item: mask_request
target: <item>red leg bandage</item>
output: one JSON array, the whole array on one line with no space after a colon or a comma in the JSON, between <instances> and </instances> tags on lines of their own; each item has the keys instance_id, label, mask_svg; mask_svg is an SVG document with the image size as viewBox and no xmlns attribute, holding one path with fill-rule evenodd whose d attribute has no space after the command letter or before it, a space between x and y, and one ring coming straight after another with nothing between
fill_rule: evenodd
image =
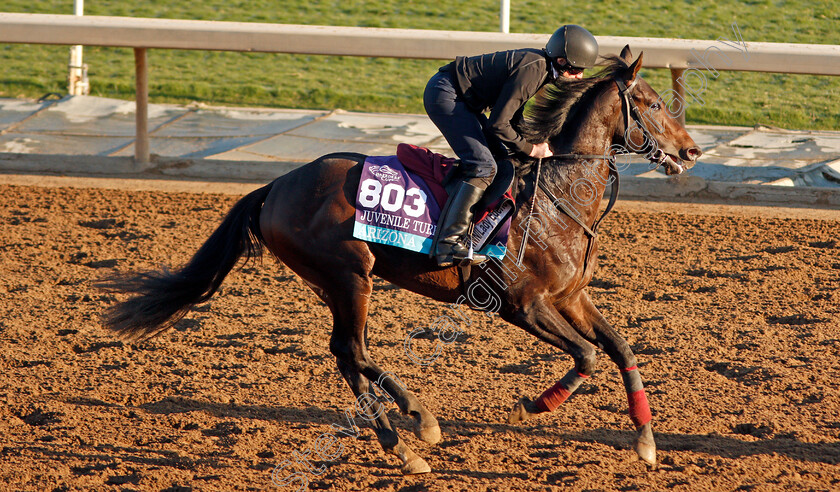
<instances>
[{"instance_id":1,"label":"red leg bandage","mask_svg":"<svg viewBox=\"0 0 840 492\"><path fill-rule=\"evenodd\" d=\"M652 416L645 392L643 389L628 394L629 412L630 417L636 427L643 426L652 420Z\"/></svg>"},{"instance_id":2,"label":"red leg bandage","mask_svg":"<svg viewBox=\"0 0 840 492\"><path fill-rule=\"evenodd\" d=\"M537 407L544 411L552 411L559 407L563 402L567 400L571 393L563 384L562 380L561 380L540 395L536 401Z\"/></svg>"},{"instance_id":3,"label":"red leg bandage","mask_svg":"<svg viewBox=\"0 0 840 492\"><path fill-rule=\"evenodd\" d=\"M574 369L567 373L564 377L540 396L535 403L542 411L553 411L569 398L587 376Z\"/></svg>"}]
</instances>

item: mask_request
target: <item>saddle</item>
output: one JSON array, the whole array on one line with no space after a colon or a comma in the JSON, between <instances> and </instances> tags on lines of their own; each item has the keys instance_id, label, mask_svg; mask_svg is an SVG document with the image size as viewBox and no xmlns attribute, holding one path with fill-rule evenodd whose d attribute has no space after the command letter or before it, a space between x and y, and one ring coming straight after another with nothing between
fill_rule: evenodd
<instances>
[{"instance_id":1,"label":"saddle","mask_svg":"<svg viewBox=\"0 0 840 492\"><path fill-rule=\"evenodd\" d=\"M458 161L416 146L399 144L397 155L385 156L365 156L356 197L353 237L369 242L393 246L424 254L432 253L440 214L448 199L447 187L458 183L461 170ZM475 225L472 229L472 242L480 254L499 259L505 256L514 203L509 189L513 180L513 165L505 162L496 178L474 215Z\"/></svg>"},{"instance_id":2,"label":"saddle","mask_svg":"<svg viewBox=\"0 0 840 492\"><path fill-rule=\"evenodd\" d=\"M397 147L397 156L401 163L410 171L424 178L439 205L443 208L448 197L464 179L463 170L458 160L435 153L428 149L410 144L400 143ZM507 160L497 161L497 171L493 181L485 191L483 196L476 206L475 222L480 221L497 206L500 201L504 199L506 194L512 200L511 190L515 176L515 170L511 161Z\"/></svg>"}]
</instances>

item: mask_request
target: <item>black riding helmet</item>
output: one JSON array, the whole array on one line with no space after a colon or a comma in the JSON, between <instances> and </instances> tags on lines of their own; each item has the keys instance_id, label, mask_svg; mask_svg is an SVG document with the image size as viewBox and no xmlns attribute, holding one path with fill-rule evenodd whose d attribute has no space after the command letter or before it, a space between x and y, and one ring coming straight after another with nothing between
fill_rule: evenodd
<instances>
[{"instance_id":1,"label":"black riding helmet","mask_svg":"<svg viewBox=\"0 0 840 492\"><path fill-rule=\"evenodd\" d=\"M598 44L594 36L586 29L577 25L564 25L555 31L548 41L545 48L546 53L551 59L561 58L565 58L572 67L582 69L586 69L594 67L598 56L599 50Z\"/></svg>"}]
</instances>

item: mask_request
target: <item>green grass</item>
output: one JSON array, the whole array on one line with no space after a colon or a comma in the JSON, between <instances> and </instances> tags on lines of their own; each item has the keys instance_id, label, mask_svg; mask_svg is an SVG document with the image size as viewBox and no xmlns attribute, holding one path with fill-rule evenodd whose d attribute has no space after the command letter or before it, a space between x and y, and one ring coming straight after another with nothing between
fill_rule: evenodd
<instances>
[{"instance_id":1,"label":"green grass","mask_svg":"<svg viewBox=\"0 0 840 492\"><path fill-rule=\"evenodd\" d=\"M217 105L352 110L357 111L423 113L421 94L426 81L443 61L165 50L153 50L149 52L151 102L184 103L196 101ZM598 35L642 36L702 39L733 38L730 25L736 21L746 41L840 44L840 9L835 0L799 1L767 1L649 0L643 4L613 0L590 3L566 0L528 0L511 2L511 32L549 33L562 23L579 23ZM345 0L225 1L185 2L124 0L88 2L85 14L253 22L482 31L498 31L498 0L435 2L428 0ZM840 130L840 77L810 76L722 71L718 80L709 80L704 105L692 104L687 111L687 122L729 125L771 125L789 128ZM0 45L0 97L37 98L48 92L66 93L68 47L29 45ZM130 49L85 47L93 96L134 99L133 53ZM0 10L7 12L50 13L72 13L73 1L27 0L6 0ZM643 70L643 75L659 92L671 86L668 70ZM779 59L779 69L784 70L785 61Z\"/></svg>"}]
</instances>

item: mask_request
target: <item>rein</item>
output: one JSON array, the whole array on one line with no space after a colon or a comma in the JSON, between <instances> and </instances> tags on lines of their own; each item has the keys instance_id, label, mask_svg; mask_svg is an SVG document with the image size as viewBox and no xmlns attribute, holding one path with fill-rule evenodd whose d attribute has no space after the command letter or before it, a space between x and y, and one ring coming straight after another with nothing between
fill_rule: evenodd
<instances>
[{"instance_id":1,"label":"rein","mask_svg":"<svg viewBox=\"0 0 840 492\"><path fill-rule=\"evenodd\" d=\"M524 254L530 234L530 224L536 200L537 193L536 192L538 185L542 185L541 180L540 182L542 158L538 158L534 183L535 183L533 195L532 195L529 207L529 212L526 221L526 227L522 239L518 255L516 264L521 266Z\"/></svg>"},{"instance_id":2,"label":"rein","mask_svg":"<svg viewBox=\"0 0 840 492\"><path fill-rule=\"evenodd\" d=\"M618 196L620 180L614 156L569 153L571 154L556 154L551 158L580 160L591 159L606 160L609 168L609 175L612 179L612 187L609 201L602 215L596 219L591 228L582 221L576 212L572 210L554 195L544 182L540 180L542 159L538 160L534 183L534 194L531 200L529 212L516 264L521 265L530 234L530 220L536 200L537 188L541 189L552 202L556 208L574 221L583 229L587 236L587 246L584 261L582 279L585 278L590 263L592 250L599 226L615 205ZM653 141L652 136L646 126L638 109L629 94L636 84L638 79L634 79L632 83L628 85L621 79L615 77L614 81L618 87L622 105L622 113L624 117L625 132L632 119L642 131L646 139Z\"/></svg>"},{"instance_id":3,"label":"rein","mask_svg":"<svg viewBox=\"0 0 840 492\"><path fill-rule=\"evenodd\" d=\"M550 191L545 183L541 181L535 183L546 195L558 210L562 212L576 222L583 229L587 236L587 245L584 259L583 272L581 278L585 278L590 265L591 255L599 226L604 218L610 213L616 202L619 191L620 180L614 157L610 156L606 157L604 156L577 154L560 154L552 157L578 160L587 159L595 159L606 160L609 168L609 176L613 178L611 182L612 186L609 201L602 215L596 219L591 228L586 225L578 216L578 215L560 200ZM523 244L528 234L528 227L523 237ZM522 250L520 250L520 259L522 256Z\"/></svg>"},{"instance_id":4,"label":"rein","mask_svg":"<svg viewBox=\"0 0 840 492\"><path fill-rule=\"evenodd\" d=\"M619 177L615 163L615 158L611 156L607 157L600 155L570 154L559 154L552 157L560 158L581 160L590 159L607 160L609 168L609 176L613 177L611 194L610 199L603 215L593 223L592 229L590 228L580 219L578 215L572 211L557 198L553 195L544 182L538 182L539 187L549 198L558 210L562 211L583 228L586 233L592 238L597 237L597 229L600 223L606 215L610 212L614 205L617 197L619 185Z\"/></svg>"},{"instance_id":5,"label":"rein","mask_svg":"<svg viewBox=\"0 0 840 492\"><path fill-rule=\"evenodd\" d=\"M614 157L594 156L590 155L568 154L560 154L552 157L572 159L596 159L607 160L609 168L609 176L613 178L610 198L607 206L603 214L593 224L591 228L584 223L575 212L571 210L548 189L547 185L543 182L538 183L539 187L553 203L557 209L561 211L581 226L590 238L597 238L597 230L601 222L612 209L616 201L619 189L619 175L615 163Z\"/></svg>"}]
</instances>

